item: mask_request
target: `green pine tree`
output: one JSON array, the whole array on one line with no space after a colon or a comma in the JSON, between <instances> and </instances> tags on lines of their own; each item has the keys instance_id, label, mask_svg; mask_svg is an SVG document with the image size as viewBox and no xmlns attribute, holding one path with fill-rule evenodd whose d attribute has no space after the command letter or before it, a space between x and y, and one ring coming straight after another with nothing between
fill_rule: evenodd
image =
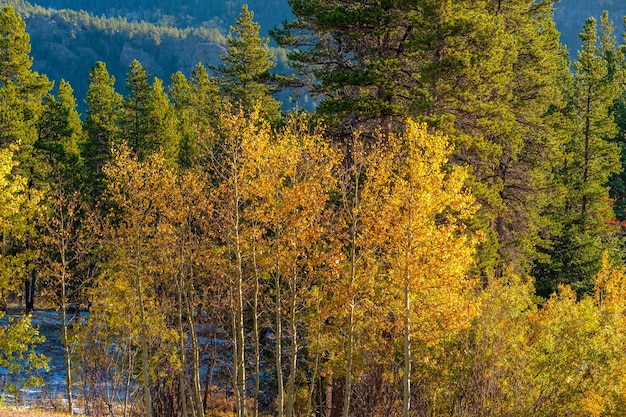
<instances>
[{"instance_id":1,"label":"green pine tree","mask_svg":"<svg viewBox=\"0 0 626 417\"><path fill-rule=\"evenodd\" d=\"M218 69L222 76L223 89L226 95L234 105L242 107L244 111L249 112L256 108L260 111L262 115L270 120L277 120L279 117L280 103L272 97L273 89L269 84L273 76L268 72L275 64L271 61L272 55L268 48L269 39L260 37L259 33L260 25L253 21L254 14L245 4L235 22L235 26L230 28L231 32L227 38L227 53L220 57L225 64Z\"/></svg>"},{"instance_id":2,"label":"green pine tree","mask_svg":"<svg viewBox=\"0 0 626 417\"><path fill-rule=\"evenodd\" d=\"M512 263L518 270L527 272L538 255L538 248L549 245L545 231L554 227L544 213L552 201L549 194L553 187L551 172L566 132L561 125L562 92L558 86L561 78L566 79L569 68L553 22L552 1L529 2L525 0L476 2L470 1L371 2L367 1L291 0L296 19L274 33L278 43L294 48L290 56L299 68L316 76L310 87L322 99L317 112L332 129L336 140L345 142L355 130L369 132L372 141L379 140L376 131L398 131L406 116L428 122L431 127L446 133L456 145L450 162L471 167L474 177L469 182L473 193L481 204L481 209L471 222L471 227L485 231L486 239L481 247L479 268L486 274L499 273L504 265Z\"/></svg>"},{"instance_id":3,"label":"green pine tree","mask_svg":"<svg viewBox=\"0 0 626 417\"><path fill-rule=\"evenodd\" d=\"M0 93L0 152L5 152L2 156L4 167L10 167L8 172L1 174L7 177L7 181L20 184L19 195L11 205L18 204L18 211L12 211L8 226L0 231L1 246L0 255L0 295L4 301L8 291L23 292L25 280L31 285L27 288L34 289L35 276L33 272L31 238L33 234L33 220L38 210L37 206L41 197L41 189L45 184L37 183L36 172L40 171L39 161L36 157L34 147L38 137L38 122L43 110L43 98L50 90L52 85L45 76L31 70L32 59L29 55L31 48L29 35L25 30L26 26L21 16L11 7L3 7L0 12ZM32 308L33 291L26 291L26 309ZM8 154L14 161L6 161Z\"/></svg>"},{"instance_id":4,"label":"green pine tree","mask_svg":"<svg viewBox=\"0 0 626 417\"><path fill-rule=\"evenodd\" d=\"M67 184L76 189L81 186L84 166L80 151L85 141L85 135L71 85L63 79L59 85L58 98L49 95L44 102L44 110L38 122L38 139L35 145L37 158L42 162L38 164L40 168L38 180L43 183L60 183Z\"/></svg>"},{"instance_id":5,"label":"green pine tree","mask_svg":"<svg viewBox=\"0 0 626 417\"><path fill-rule=\"evenodd\" d=\"M43 109L42 102L44 97L50 90L52 86L45 75L41 75L31 70L32 59L29 55L31 50L30 37L25 30L26 25L21 16L15 12L13 8L6 6L0 12L0 27L2 31L0 35L0 124L2 128L0 132L0 147L5 147L10 144L18 144L19 148L16 153L21 163L20 170L27 175L33 164L31 157L33 146L37 138L36 123Z\"/></svg>"},{"instance_id":6,"label":"green pine tree","mask_svg":"<svg viewBox=\"0 0 626 417\"><path fill-rule=\"evenodd\" d=\"M624 58L621 49L615 47L612 24L605 11L601 19L601 37L597 36L597 22L593 17L587 20L580 34L583 45L573 66L574 72L569 108L569 116L574 123L575 129L566 147L563 162L558 172L562 182L562 187L567 190L563 207L553 215L561 226L560 232L555 236L552 248L546 251L550 259L538 264L535 271L540 293L547 295L556 289L556 285L562 283L570 284L580 293L593 291L593 278L600 268L604 251L616 246L615 229L609 224L614 217L609 196L607 183L611 175L620 173L620 147L609 140L617 135L617 126L614 120L613 105L622 93L621 86L624 80L622 62Z\"/></svg>"},{"instance_id":7,"label":"green pine tree","mask_svg":"<svg viewBox=\"0 0 626 417\"><path fill-rule=\"evenodd\" d=\"M188 168L199 162L202 155L207 151L212 133L218 124L219 114L222 107L218 80L209 76L204 65L198 64L192 72L190 81L180 72L173 75L169 93L172 100L181 137L178 161L180 166Z\"/></svg>"},{"instance_id":8,"label":"green pine tree","mask_svg":"<svg viewBox=\"0 0 626 417\"><path fill-rule=\"evenodd\" d=\"M87 134L87 138L82 149L82 154L85 161L87 175L86 180L94 201L105 190L103 167L112 160L112 149L121 144L121 130L119 125L120 111L123 99L121 95L114 90L115 77L109 75L106 66L103 62L98 62L92 69L89 75L89 87L85 102L87 107L84 128Z\"/></svg>"},{"instance_id":9,"label":"green pine tree","mask_svg":"<svg viewBox=\"0 0 626 417\"><path fill-rule=\"evenodd\" d=\"M381 125L387 130L407 117L411 100L408 89L414 85L418 59L413 52L414 36L419 34L422 23L415 20L425 2L390 2L378 3L365 0L350 1L304 0L291 0L290 4L296 19L286 23L284 30L274 29L272 35L280 45L292 47L290 57L294 65L305 78L314 96L320 97L321 101L316 113L342 137L350 137L353 129L361 129L368 125L371 132ZM314 81L307 75L313 73Z\"/></svg>"},{"instance_id":10,"label":"green pine tree","mask_svg":"<svg viewBox=\"0 0 626 417\"><path fill-rule=\"evenodd\" d=\"M155 77L150 86L150 78L145 69L138 61L134 60L130 67L130 71L127 75L126 86L129 94L123 101L121 117L122 137L141 160L160 149L169 163L175 164L178 156L179 136L176 127L173 110L168 97L164 91L162 81Z\"/></svg>"}]
</instances>

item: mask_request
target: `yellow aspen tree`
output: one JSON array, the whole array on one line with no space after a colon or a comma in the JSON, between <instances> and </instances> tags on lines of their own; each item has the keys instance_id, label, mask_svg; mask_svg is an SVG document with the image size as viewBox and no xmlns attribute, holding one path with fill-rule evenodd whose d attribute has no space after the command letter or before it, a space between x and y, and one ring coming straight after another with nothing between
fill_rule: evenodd
<instances>
[{"instance_id":1,"label":"yellow aspen tree","mask_svg":"<svg viewBox=\"0 0 626 417\"><path fill-rule=\"evenodd\" d=\"M368 180L363 191L365 201L384 201L383 210L364 210L373 214L363 220L371 234L371 243L382 248L381 255L389 285L388 291L396 297L391 313L399 319L403 337L403 416L408 417L411 412L411 386L414 360L413 343L432 344L468 326L478 310L470 294L476 283L468 274L474 262L476 239L464 232L463 221L471 217L477 208L473 198L464 188L469 173L461 168L445 169L451 149L446 138L438 133L429 133L425 125L419 125L409 120L403 133L399 135L389 135L386 143L380 145L371 156L372 162L367 171Z\"/></svg>"},{"instance_id":2,"label":"yellow aspen tree","mask_svg":"<svg viewBox=\"0 0 626 417\"><path fill-rule=\"evenodd\" d=\"M302 121L291 119L276 136L270 147L269 167L271 175L260 206L259 214L265 217L264 222L267 238L268 254L272 261L268 266L270 273L275 278L276 339L282 337L280 330L283 320L287 325L289 340L285 414L290 417L297 413L296 407L298 366L299 353L307 336L304 326L304 319L310 303L309 293L312 287L319 284L327 264L325 242L328 231L328 208L329 192L334 186L333 170L337 163L337 153L326 144L320 134L310 134ZM277 368L281 362L282 352L277 351Z\"/></svg>"},{"instance_id":3,"label":"yellow aspen tree","mask_svg":"<svg viewBox=\"0 0 626 417\"><path fill-rule=\"evenodd\" d=\"M323 342L327 350L333 352L333 357L326 360L323 371L327 376L327 407L332 406L332 377L343 378L343 417L351 414L351 401L353 394L353 377L365 375L377 366L383 366L389 347L382 334L383 328L378 320L385 315L383 308L387 301L378 290L381 281L375 278L380 265L377 246L372 243L372 238L377 236L378 228L370 229L371 222L365 222L365 218L376 218L387 202L374 193L363 193L369 179L366 174L372 162L366 141L359 132L355 132L345 146L344 162L337 171L338 185L335 226L332 244L341 250L336 255L334 279L327 281L322 287L327 296L322 298L322 321L331 323L339 329L327 328Z\"/></svg>"},{"instance_id":4,"label":"yellow aspen tree","mask_svg":"<svg viewBox=\"0 0 626 417\"><path fill-rule=\"evenodd\" d=\"M39 229L41 241L40 260L43 275L48 281L45 290L61 311L61 336L64 353L66 380L67 411L70 415L74 414L74 404L72 390L74 382L74 371L71 358L71 349L67 311L73 301L78 303L79 284L77 274L81 259L95 242L85 232L82 222L86 214L86 207L79 192L66 189L66 184L59 179L59 183L49 192L47 209L39 220Z\"/></svg>"},{"instance_id":5,"label":"yellow aspen tree","mask_svg":"<svg viewBox=\"0 0 626 417\"><path fill-rule=\"evenodd\" d=\"M179 377L180 402L183 416L191 415L201 417L205 414L201 393L200 374L200 347L196 330L198 319L202 317L200 297L196 289L209 279L207 271L214 263L209 255L212 247L210 240L213 236L208 221L212 212L211 190L207 186L208 182L203 174L191 171L184 171L178 175L176 186L178 190L174 201L170 200L170 223L172 227L169 242L162 242L173 250L168 260L173 274L170 278L171 297L175 297L177 308L176 326L179 334L179 358L180 362Z\"/></svg>"},{"instance_id":6,"label":"yellow aspen tree","mask_svg":"<svg viewBox=\"0 0 626 417\"><path fill-rule=\"evenodd\" d=\"M178 365L173 358L177 337L176 331L168 327L167 300L159 297L158 291L167 291L168 281L177 276L175 266L170 260L176 257L172 251L176 246L170 244L174 234L172 218L178 207L177 203L180 199L174 171L168 167L164 157L158 153L148 156L144 162L138 161L127 148L121 148L113 163L104 170L109 180L106 196L110 208L103 235L109 251L110 263L105 279L101 284L103 298L115 287L125 293L119 301L128 303L120 313L126 313L126 319L121 316L117 320L129 320L136 326L141 354L141 372L146 416L153 416L153 403L151 393L155 379L168 377L170 371L161 365L166 363L176 369Z\"/></svg>"},{"instance_id":7,"label":"yellow aspen tree","mask_svg":"<svg viewBox=\"0 0 626 417\"><path fill-rule=\"evenodd\" d=\"M247 129L249 134L242 138L241 181L242 191L248 200L242 212L246 227L243 242L244 250L248 259L246 267L248 276L249 296L248 302L251 306L252 325L254 350L254 365L253 416L259 416L259 401L261 378L261 355L260 326L263 312L260 307L261 303L266 304L271 295L264 294L264 289L269 289L267 276L263 263L263 256L266 251L264 240L263 216L256 215L262 208L261 196L265 195L272 181L272 175L276 172L276 168L273 164L271 144L272 134L266 123L260 119L258 114L253 112L249 116L247 121L242 117L239 121L253 129ZM277 350L281 349L281 340L276 340ZM279 386L282 382L282 377L278 379ZM281 404L279 395L278 401L279 409ZM243 110L239 114L243 117Z\"/></svg>"},{"instance_id":8,"label":"yellow aspen tree","mask_svg":"<svg viewBox=\"0 0 626 417\"><path fill-rule=\"evenodd\" d=\"M325 229L323 225L328 212L328 190L334 181L332 174L336 161L336 155L319 134L310 133L302 120L290 119L280 131L273 132L267 122L254 114L245 119L241 114L228 122L237 127L225 130L225 142L231 137L238 138L240 149L237 183L231 181L228 188L232 206L236 201L236 192L246 202L233 209L241 211L238 218L230 218L232 236L240 238L239 244L233 240L234 250L242 252L242 264L233 268L241 273L252 296L254 334L258 334L258 300L262 277L271 281L266 283L274 286L273 308L274 317L276 373L278 386L277 416L296 414L298 355L306 335L303 331L308 299L306 295L312 284L321 274L322 265L320 248ZM286 385L283 370L283 358L287 356L288 374ZM258 395L259 378L255 378L255 391ZM258 348L255 353L255 363L260 362ZM289 340L288 349L283 348L283 340ZM255 398L255 415L259 404ZM256 375L261 371L255 366ZM256 335L255 344L260 343ZM240 222L238 230L236 221Z\"/></svg>"},{"instance_id":9,"label":"yellow aspen tree","mask_svg":"<svg viewBox=\"0 0 626 417\"><path fill-rule=\"evenodd\" d=\"M440 389L449 400L430 412L437 415L482 416L506 417L511 416L622 416L626 410L625 381L622 370L625 364L624 342L624 290L626 281L623 267L610 262L606 254L602 268L596 279L595 299L589 296L578 299L571 287L563 286L538 308L533 279L520 278L508 270L502 278L492 278L480 294L481 314L475 319L471 328L460 338L463 348L447 354L453 357L446 360L443 354L436 358L435 378L441 376L428 390ZM450 375L445 372L452 367L465 368L465 372ZM455 383L460 383L453 394Z\"/></svg>"},{"instance_id":10,"label":"yellow aspen tree","mask_svg":"<svg viewBox=\"0 0 626 417\"><path fill-rule=\"evenodd\" d=\"M232 380L236 406L236 417L245 417L246 383L245 325L245 293L247 289L248 279L246 268L245 238L246 226L243 213L248 197L245 192L242 170L247 142L257 135L254 116L248 119L241 114L227 109L221 114L217 138L213 139L214 146L209 149L209 171L216 185L215 192L214 221L215 233L219 238L215 248L221 255L217 269L221 279L228 285L228 292L231 334L233 351L232 356Z\"/></svg>"},{"instance_id":11,"label":"yellow aspen tree","mask_svg":"<svg viewBox=\"0 0 626 417\"><path fill-rule=\"evenodd\" d=\"M0 149L0 319L4 318L6 306L6 297L8 292L17 290L17 285L13 280L15 276L24 275L26 260L33 254L27 253L15 254L11 245L32 230L32 218L39 210L40 193L28 188L28 179L13 173L17 163L14 159L14 152L18 149L13 144ZM37 370L49 370L48 360L44 355L35 353L35 347L46 339L31 325L31 318L29 314L16 322L10 317L7 324L0 325L0 366L7 370L9 376L5 388L9 393L13 393L18 403L21 388L39 386L43 385L43 379L32 374Z\"/></svg>"},{"instance_id":12,"label":"yellow aspen tree","mask_svg":"<svg viewBox=\"0 0 626 417\"><path fill-rule=\"evenodd\" d=\"M33 224L32 219L39 210L38 205L41 198L41 193L28 187L28 180L24 177L13 172L18 164L13 156L18 146L11 145L0 149L0 310L4 311L6 307L6 297L10 291L19 291L20 283L15 281L15 277L23 277L27 269L27 260L33 255L27 251L16 250L20 242L32 229Z\"/></svg>"},{"instance_id":13,"label":"yellow aspen tree","mask_svg":"<svg viewBox=\"0 0 626 417\"><path fill-rule=\"evenodd\" d=\"M104 344L115 343L115 347L104 350L124 359L119 363L127 369L115 369L112 374L116 376L127 373L126 392L123 403L129 403L128 386L141 381L144 394L144 406L148 411L147 398L151 399L150 406L154 415L167 415L180 408L184 415L202 416L204 412L200 383L200 350L196 329L196 320L200 317L198 295L195 290L198 279L205 279L205 268L197 266L204 262L209 269L212 262L205 262L209 235L207 218L211 210L205 180L201 175L193 172L178 173L168 167L162 155L157 153L140 162L124 148L117 153L113 165L105 169L110 184L105 196L110 210L103 229L103 245L106 249L107 261L93 291L94 304L88 327L80 336L87 340L101 329L109 329L99 336ZM134 362L141 366L140 376L135 373ZM141 353L137 359L132 354L135 350Z\"/></svg>"},{"instance_id":14,"label":"yellow aspen tree","mask_svg":"<svg viewBox=\"0 0 626 417\"><path fill-rule=\"evenodd\" d=\"M626 353L623 342L626 338L626 269L621 262L610 259L608 253L604 253L601 269L595 278L594 296L597 308L599 308L604 322L604 328L609 336L604 342L604 353L615 358L610 362L612 366L607 371L608 378L605 387L608 391L607 400L608 404L605 408L613 411L614 415L623 415L626 411L626 376L622 371L626 365Z\"/></svg>"},{"instance_id":15,"label":"yellow aspen tree","mask_svg":"<svg viewBox=\"0 0 626 417\"><path fill-rule=\"evenodd\" d=\"M473 321L472 327L461 333L455 340L457 349L450 349L454 344L445 346L432 362L433 374L428 388L431 392L437 390L450 400L446 402L442 401L433 412L439 415L454 414L460 416L508 416L525 415L532 406L534 400L533 371L532 363L537 354L533 342L535 333L532 324L537 311L534 280L528 277L522 277L513 272L512 268L505 270L501 278L490 278L485 287L477 296L481 305L480 315Z\"/></svg>"},{"instance_id":16,"label":"yellow aspen tree","mask_svg":"<svg viewBox=\"0 0 626 417\"><path fill-rule=\"evenodd\" d=\"M536 333L533 335L535 356L532 363L534 379L530 381L534 389L532 405L524 415L541 416L587 416L618 415L612 413L614 396L616 391L623 396L623 387L616 390L616 382L623 380L615 376L620 374L623 367L623 338L606 319L592 297L586 296L578 300L573 289L568 286L560 286L544 304L531 319Z\"/></svg>"},{"instance_id":17,"label":"yellow aspen tree","mask_svg":"<svg viewBox=\"0 0 626 417\"><path fill-rule=\"evenodd\" d=\"M603 254L602 266L595 278L594 295L595 300L598 305L614 313L623 320L626 313L626 270L621 266L611 261L607 252Z\"/></svg>"}]
</instances>

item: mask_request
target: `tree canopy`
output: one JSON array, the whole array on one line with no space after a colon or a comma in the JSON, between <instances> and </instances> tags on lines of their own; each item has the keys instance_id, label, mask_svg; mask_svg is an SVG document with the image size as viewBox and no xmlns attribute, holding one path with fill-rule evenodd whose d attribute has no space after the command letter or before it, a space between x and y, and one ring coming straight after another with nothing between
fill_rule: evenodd
<instances>
[{"instance_id":1,"label":"tree canopy","mask_svg":"<svg viewBox=\"0 0 626 417\"><path fill-rule=\"evenodd\" d=\"M226 8L234 23L220 47L220 62L194 62L192 70L157 76L143 61L152 58L126 43L124 76L114 76L110 62L90 61L84 98L63 78L54 90L47 76L34 71L25 19L10 6L0 10L0 262L0 308L24 318L0 318L0 366L2 399L19 405L21 389L43 382L34 372L46 369L46 360L35 349L43 341L27 313L40 307L60 310L59 337L50 338L63 353L64 409L89 415L288 417L305 416L620 416L626 413L625 303L623 138L626 127L624 43L617 42L609 14L587 20L580 31L581 47L573 60L560 42L551 1L396 1L290 0L293 16L271 34L286 49L296 73L276 74L276 58L251 8L233 1L212 5L170 3L156 17L139 2L135 12L173 25L194 9ZM171 47L165 36L184 38L194 30L124 21L155 42L154 54ZM316 96L312 111L287 106L276 97L279 86ZM120 22L78 13L71 17L110 29ZM20 3L21 11L37 7Z\"/></svg>"}]
</instances>

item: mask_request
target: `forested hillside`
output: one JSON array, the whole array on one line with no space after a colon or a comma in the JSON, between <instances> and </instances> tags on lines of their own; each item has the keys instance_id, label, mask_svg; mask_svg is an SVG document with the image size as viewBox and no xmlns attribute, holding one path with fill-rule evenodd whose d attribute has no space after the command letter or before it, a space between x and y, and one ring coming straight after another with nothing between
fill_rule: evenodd
<instances>
[{"instance_id":1,"label":"forested hillside","mask_svg":"<svg viewBox=\"0 0 626 417\"><path fill-rule=\"evenodd\" d=\"M563 46L550 0L377 2L354 0L291 0L287 22L270 33L296 74L277 70L277 55L249 6L223 2L222 16L232 16L228 33L204 20L213 12L203 3L170 4L158 13L141 5L105 4L123 19L65 10L59 1L52 10L21 2L0 9L0 311L0 372L0 405L19 406L45 381L48 359L38 348L45 340L32 315L44 307L58 312L54 348L62 356L63 392L45 391L36 404L88 415L167 417L240 416L403 416L626 416L626 267L624 255L626 196L623 149L626 129L626 45L613 29L623 17L604 12L579 24L580 46L574 55ZM83 96L68 82L38 68L36 50L41 47L53 69L80 56L71 73L87 80ZM276 92L288 86L317 100L313 113L279 101ZM103 2L93 1L94 13L105 13ZM45 46L34 41L36 34L50 40Z\"/></svg>"},{"instance_id":2,"label":"forested hillside","mask_svg":"<svg viewBox=\"0 0 626 417\"><path fill-rule=\"evenodd\" d=\"M190 75L195 64L202 62L207 65L217 66L224 51L225 41L228 31L241 7L233 2L201 2L193 6L187 1L185 7L175 2L167 2L160 7L152 2L141 3L133 2L130 10L128 2L27 2L20 0L1 0L0 4L10 4L24 15L32 42L33 69L46 75L58 84L62 78L69 81L76 91L80 112L84 112L83 99L87 91L87 74L92 66L98 61L106 62L111 73L117 80L123 80L132 61L137 58L150 72L168 84L170 75L178 71ZM282 5L269 2L258 2L259 10L253 9L257 17L261 15L264 23L262 33L266 36L269 29L289 17L289 9L285 1ZM284 51L272 47L273 58L277 65L276 72L289 73ZM165 16L166 10L177 14ZM116 86L123 90L123 82Z\"/></svg>"},{"instance_id":3,"label":"forested hillside","mask_svg":"<svg viewBox=\"0 0 626 417\"><path fill-rule=\"evenodd\" d=\"M607 10L614 19L616 31L620 37L624 31L624 26L622 16L626 15L626 6L623 2L610 0L597 0L593 1L579 0L563 0L555 4L555 20L557 27L561 34L562 44L567 45L573 59L575 56L575 51L580 50L581 42L578 36L580 28L586 19L590 17L594 17L598 18L603 10Z\"/></svg>"},{"instance_id":4,"label":"forested hillside","mask_svg":"<svg viewBox=\"0 0 626 417\"><path fill-rule=\"evenodd\" d=\"M246 4L254 11L257 21L262 24L262 33L266 34L268 30L291 16L291 10L286 0L272 0L262 1L258 0L246 1L241 0L220 2L195 0L191 1L178 0L166 1L156 1L138 0L131 3L120 0L37 0L32 3L43 7L57 9L84 10L96 16L124 17L130 20L145 21L166 26L183 28L204 26L228 29L240 11L242 6Z\"/></svg>"}]
</instances>

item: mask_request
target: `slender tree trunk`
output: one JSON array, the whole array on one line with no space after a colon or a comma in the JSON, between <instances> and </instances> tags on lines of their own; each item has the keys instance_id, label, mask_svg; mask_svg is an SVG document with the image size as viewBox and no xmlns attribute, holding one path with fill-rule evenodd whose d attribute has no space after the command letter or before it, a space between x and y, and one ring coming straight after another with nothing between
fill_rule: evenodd
<instances>
[{"instance_id":1,"label":"slender tree trunk","mask_svg":"<svg viewBox=\"0 0 626 417\"><path fill-rule=\"evenodd\" d=\"M66 312L67 308L66 295L66 288L65 275L63 272L62 283L62 301L61 305L62 325L62 338L64 351L64 355L66 374L66 392L68 403L68 413L73 416L73 408L72 385L73 382L72 377L71 359L70 350Z\"/></svg>"},{"instance_id":2,"label":"slender tree trunk","mask_svg":"<svg viewBox=\"0 0 626 417\"><path fill-rule=\"evenodd\" d=\"M232 149L231 169L229 173L232 189L231 201L232 205L231 209L232 215L230 226L233 228L227 232L232 235L232 240L229 244L235 258L234 273L230 278L230 291L231 321L233 348L233 386L236 402L235 406L237 417L245 417L246 381L245 357L244 310L244 299L243 295L244 287L243 252L241 243L242 221L241 217L242 203L242 198L239 181L239 151L236 143Z\"/></svg>"},{"instance_id":3,"label":"slender tree trunk","mask_svg":"<svg viewBox=\"0 0 626 417\"><path fill-rule=\"evenodd\" d=\"M350 404L352 392L352 374L354 342L355 312L356 297L355 295L356 275L356 235L357 219L353 219L353 225L351 233L350 274L350 289L351 293L350 308L347 339L346 360L346 369L343 406L343 417L349 417ZM358 207L358 194L355 198L355 212ZM358 193L358 182L355 192Z\"/></svg>"},{"instance_id":4,"label":"slender tree trunk","mask_svg":"<svg viewBox=\"0 0 626 417\"><path fill-rule=\"evenodd\" d=\"M353 189L351 190L344 190L344 213L350 220L350 233L349 252L350 260L349 283L350 309L349 313L345 347L346 365L343 398L343 417L349 417L352 392L352 380L355 337L355 314L357 298L356 292L357 268L357 231L360 226L360 197L361 185L358 173L361 168L363 150L357 145L355 140L352 144L353 161L351 167L354 171L353 175L348 174L348 177L353 176ZM354 193L350 199L350 191ZM346 185L351 182L346 181Z\"/></svg>"},{"instance_id":5,"label":"slender tree trunk","mask_svg":"<svg viewBox=\"0 0 626 417\"><path fill-rule=\"evenodd\" d=\"M196 417L204 417L204 410L201 393L200 372L200 356L197 335L194 327L194 323L192 318L188 315L188 323L190 327L191 345L191 351L192 359L191 357L192 373L192 389L195 414Z\"/></svg>"},{"instance_id":6,"label":"slender tree trunk","mask_svg":"<svg viewBox=\"0 0 626 417\"><path fill-rule=\"evenodd\" d=\"M185 341L186 335L183 324L183 270L179 271L178 290L178 319L179 325L180 347L180 357L181 365L179 375L179 384L182 417L188 417L186 392L185 387L185 369L187 365L186 350Z\"/></svg>"},{"instance_id":7,"label":"slender tree trunk","mask_svg":"<svg viewBox=\"0 0 626 417\"><path fill-rule=\"evenodd\" d=\"M405 333L404 338L404 364L403 387L403 417L409 417L410 414L411 398L411 323L409 315L410 313L410 292L408 282L405 282L404 295L404 310L405 315L404 320L404 329Z\"/></svg>"},{"instance_id":8,"label":"slender tree trunk","mask_svg":"<svg viewBox=\"0 0 626 417\"><path fill-rule=\"evenodd\" d=\"M141 328L142 363L142 372L144 380L143 382L144 394L144 401L146 409L146 417L152 417L152 402L150 388L149 363L149 358L147 338L147 325L145 319L145 310L141 280L138 276L136 279L137 291L140 312Z\"/></svg>"},{"instance_id":9,"label":"slender tree trunk","mask_svg":"<svg viewBox=\"0 0 626 417\"><path fill-rule=\"evenodd\" d=\"M237 197L236 213L235 238L237 265L236 298L236 338L237 354L236 359L238 371L237 374L237 384L236 388L239 393L238 400L238 417L245 417L245 387L246 383L245 360L244 310L243 291L243 257L240 242L239 194L236 189Z\"/></svg>"},{"instance_id":10,"label":"slender tree trunk","mask_svg":"<svg viewBox=\"0 0 626 417\"><path fill-rule=\"evenodd\" d=\"M203 411L205 415L207 412L207 407L210 399L212 400L212 395L211 391L213 379L213 371L217 364L217 332L213 329L212 336L213 340L211 344L212 348L212 362L207 365L207 373L205 379L205 385L203 407Z\"/></svg>"},{"instance_id":11,"label":"slender tree trunk","mask_svg":"<svg viewBox=\"0 0 626 417\"><path fill-rule=\"evenodd\" d=\"M61 317L62 321L61 325L62 337L66 375L66 393L68 404L68 413L73 416L72 377L72 372L70 350L67 320L67 276L68 266L67 254L68 244L66 240L66 220L62 209L59 218L59 231L61 235L58 242L61 261L60 279L61 287Z\"/></svg>"},{"instance_id":12,"label":"slender tree trunk","mask_svg":"<svg viewBox=\"0 0 626 417\"><path fill-rule=\"evenodd\" d=\"M405 230L405 234L406 238L404 252L404 325L404 364L403 387L404 394L403 397L403 417L409 417L411 405L411 384L412 364L411 357L412 353L411 326L411 263L414 255L412 243L413 223L413 202L411 197L409 197L407 212L408 216L408 223ZM413 196L413 185L412 178L409 178L409 185L411 190L409 195Z\"/></svg>"},{"instance_id":13,"label":"slender tree trunk","mask_svg":"<svg viewBox=\"0 0 626 417\"><path fill-rule=\"evenodd\" d=\"M346 361L346 369L343 408L343 417L348 417L349 415L351 395L352 380L351 376L352 372L353 358L354 332L354 311L355 307L354 300L351 300L350 311L347 340Z\"/></svg>"},{"instance_id":14,"label":"slender tree trunk","mask_svg":"<svg viewBox=\"0 0 626 417\"><path fill-rule=\"evenodd\" d=\"M191 304L194 290L193 287L193 281L187 287L187 296L186 300L187 312L187 318L191 340L191 350L192 379L192 386L195 416L198 417L204 417L204 408L201 394L200 373L200 352L197 335L193 318L193 310Z\"/></svg>"},{"instance_id":15,"label":"slender tree trunk","mask_svg":"<svg viewBox=\"0 0 626 417\"><path fill-rule=\"evenodd\" d=\"M320 361L320 351L319 347L321 346L321 315L320 308L318 300L317 309L317 317L318 315L316 334L317 332L317 348L315 351L314 365L313 372L310 383L307 410L310 413L314 413L313 404L313 398L315 394L316 381L318 380Z\"/></svg>"},{"instance_id":16,"label":"slender tree trunk","mask_svg":"<svg viewBox=\"0 0 626 417\"><path fill-rule=\"evenodd\" d=\"M259 275L256 259L256 247L253 250L253 261L255 278L255 282L253 302L253 324L255 352L255 369L254 396L254 400L253 417L257 417L259 410L260 379L260 347L259 324L259 307L258 309L260 288Z\"/></svg>"},{"instance_id":17,"label":"slender tree trunk","mask_svg":"<svg viewBox=\"0 0 626 417\"><path fill-rule=\"evenodd\" d=\"M6 314L8 313L7 293L4 289L1 289L0 292L0 311L1 311Z\"/></svg>"},{"instance_id":18,"label":"slender tree trunk","mask_svg":"<svg viewBox=\"0 0 626 417\"><path fill-rule=\"evenodd\" d=\"M295 384L297 369L297 361L299 346L296 317L297 289L296 285L297 283L296 273L294 270L292 277L290 303L290 318L289 323L291 339L291 350L290 365L287 392L287 417L294 417L295 399L296 394L295 389Z\"/></svg>"},{"instance_id":19,"label":"slender tree trunk","mask_svg":"<svg viewBox=\"0 0 626 417\"><path fill-rule=\"evenodd\" d=\"M124 388L123 411L123 417L127 417L129 415L128 408L129 401L130 397L131 381L131 373L130 366L127 373L126 383ZM130 350L131 350L130 343L128 343L127 348L126 355L127 353L130 362L131 355ZM113 413L110 414L113 415Z\"/></svg>"},{"instance_id":20,"label":"slender tree trunk","mask_svg":"<svg viewBox=\"0 0 626 417\"><path fill-rule=\"evenodd\" d=\"M326 404L325 413L325 417L331 417L333 409L333 400L334 380L333 376L332 371L329 371L329 376L328 374L325 395L325 406Z\"/></svg>"},{"instance_id":21,"label":"slender tree trunk","mask_svg":"<svg viewBox=\"0 0 626 417\"><path fill-rule=\"evenodd\" d=\"M231 288L229 292L229 296L231 309L231 325L233 349L232 348L233 374L233 389L235 396L235 412L238 417L240 417L239 410L241 393L238 387L240 369L239 368L238 357L239 355L237 323L234 283L231 281Z\"/></svg>"},{"instance_id":22,"label":"slender tree trunk","mask_svg":"<svg viewBox=\"0 0 626 417\"><path fill-rule=\"evenodd\" d=\"M150 389L149 360L148 343L148 331L145 316L145 312L144 297L141 278L141 255L140 243L141 237L139 234L141 228L137 227L136 246L136 260L135 283L139 307L141 327L142 370L143 382L144 402L146 417L152 417L152 401Z\"/></svg>"},{"instance_id":23,"label":"slender tree trunk","mask_svg":"<svg viewBox=\"0 0 626 417\"><path fill-rule=\"evenodd\" d=\"M277 417L284 417L284 392L282 366L282 314L281 307L282 299L281 290L280 267L279 263L277 261L277 265L275 279L275 310L276 332L275 338L276 344L276 350L275 354L276 362L277 388Z\"/></svg>"},{"instance_id":24,"label":"slender tree trunk","mask_svg":"<svg viewBox=\"0 0 626 417\"><path fill-rule=\"evenodd\" d=\"M36 281L36 270L33 268L28 274L25 283L25 290L24 294L25 304L25 312L28 314L34 310L35 289Z\"/></svg>"}]
</instances>

